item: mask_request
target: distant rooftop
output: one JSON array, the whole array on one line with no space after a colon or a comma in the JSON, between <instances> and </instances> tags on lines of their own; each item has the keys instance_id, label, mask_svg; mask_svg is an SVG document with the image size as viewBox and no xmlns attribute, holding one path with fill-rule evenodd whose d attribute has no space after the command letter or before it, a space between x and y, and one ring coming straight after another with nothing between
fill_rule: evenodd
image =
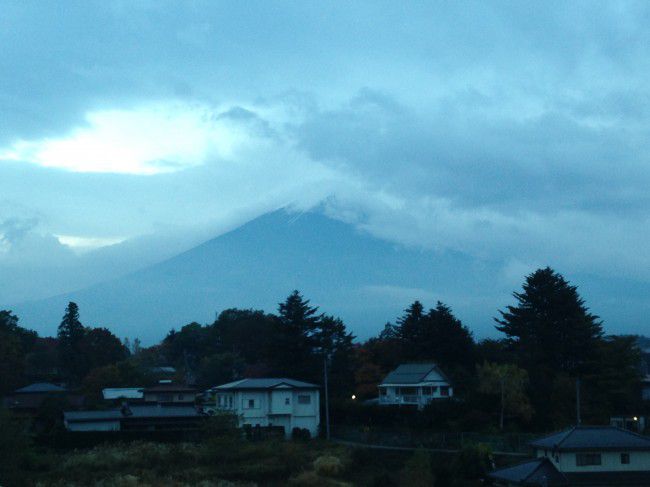
<instances>
[{"instance_id":1,"label":"distant rooftop","mask_svg":"<svg viewBox=\"0 0 650 487\"><path fill-rule=\"evenodd\" d=\"M214 387L213 390L230 390L253 389L270 389L283 386L285 387L301 389L312 389L319 388L318 385L287 378L251 378L240 380Z\"/></svg>"},{"instance_id":2,"label":"distant rooftop","mask_svg":"<svg viewBox=\"0 0 650 487\"><path fill-rule=\"evenodd\" d=\"M424 379L430 372L435 371L445 380L447 379L443 372L438 368L437 364L431 362L426 363L411 363L399 365L398 367L387 375L382 382L382 384L417 384L424 381Z\"/></svg>"},{"instance_id":3,"label":"distant rooftop","mask_svg":"<svg viewBox=\"0 0 650 487\"><path fill-rule=\"evenodd\" d=\"M78 422L113 420L121 419L125 417L134 418L166 418L191 417L204 416L193 406L168 406L155 405L151 406L129 406L130 415L126 416L121 409L115 409L96 411L68 411L64 412L64 417L65 421Z\"/></svg>"},{"instance_id":4,"label":"distant rooftop","mask_svg":"<svg viewBox=\"0 0 650 487\"><path fill-rule=\"evenodd\" d=\"M568 485L566 477L555 468L547 458L540 458L497 470L489 474L491 478L515 484L537 486L544 485L549 486L564 486Z\"/></svg>"},{"instance_id":5,"label":"distant rooftop","mask_svg":"<svg viewBox=\"0 0 650 487\"><path fill-rule=\"evenodd\" d=\"M555 449L559 451L574 450L650 450L650 438L627 430L611 426L578 426L541 438L530 443L531 447L551 450Z\"/></svg>"},{"instance_id":6,"label":"distant rooftop","mask_svg":"<svg viewBox=\"0 0 650 487\"><path fill-rule=\"evenodd\" d=\"M164 383L160 383L154 386L143 388L144 393L155 392L175 392L194 393L198 391L193 388L183 384Z\"/></svg>"},{"instance_id":7,"label":"distant rooftop","mask_svg":"<svg viewBox=\"0 0 650 487\"><path fill-rule=\"evenodd\" d=\"M34 383L17 390L14 392L19 394L26 393L41 393L62 392L66 392L66 389L57 385L50 383Z\"/></svg>"}]
</instances>

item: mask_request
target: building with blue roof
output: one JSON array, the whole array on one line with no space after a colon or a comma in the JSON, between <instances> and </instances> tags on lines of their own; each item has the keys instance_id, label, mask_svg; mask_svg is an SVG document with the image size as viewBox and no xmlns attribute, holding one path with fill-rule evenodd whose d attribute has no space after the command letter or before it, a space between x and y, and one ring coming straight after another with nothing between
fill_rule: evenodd
<instances>
[{"instance_id":1,"label":"building with blue roof","mask_svg":"<svg viewBox=\"0 0 650 487\"><path fill-rule=\"evenodd\" d=\"M564 485L571 486L614 486L645 487L650 486L650 438L630 431L610 426L577 426L540 438L530 443L534 453L535 459L522 464L500 469L489 475L498 485L509 486L523 485L530 486Z\"/></svg>"},{"instance_id":2,"label":"building with blue roof","mask_svg":"<svg viewBox=\"0 0 650 487\"><path fill-rule=\"evenodd\" d=\"M425 363L414 363L402 364L388 374L379 385L379 405L413 406L421 409L432 401L440 399L447 399L453 396L453 389L448 378L435 363L429 362Z\"/></svg>"}]
</instances>

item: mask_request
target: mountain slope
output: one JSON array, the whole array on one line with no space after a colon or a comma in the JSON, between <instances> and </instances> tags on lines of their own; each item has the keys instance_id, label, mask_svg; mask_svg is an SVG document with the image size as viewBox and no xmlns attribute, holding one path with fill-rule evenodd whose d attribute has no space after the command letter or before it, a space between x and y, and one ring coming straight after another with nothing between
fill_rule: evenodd
<instances>
[{"instance_id":1,"label":"mountain slope","mask_svg":"<svg viewBox=\"0 0 650 487\"><path fill-rule=\"evenodd\" d=\"M82 321L87 325L107 326L120 336L139 337L146 343L158 340L170 329L194 321L205 322L212 321L216 312L229 307L253 307L272 311L294 289L298 289L323 311L341 316L361 338L375 334L387 320L393 320L412 299L423 299L426 305L433 306L435 298L444 300L472 322L478 323L486 301L493 302L507 290L494 290L489 279L490 270L461 255L449 253L442 254L394 245L358 231L351 226L316 213L296 215L282 210L266 215L168 260L125 277L61 296L14 306L23 324L46 334L54 333L67 302L72 300L79 303Z\"/></svg>"}]
</instances>

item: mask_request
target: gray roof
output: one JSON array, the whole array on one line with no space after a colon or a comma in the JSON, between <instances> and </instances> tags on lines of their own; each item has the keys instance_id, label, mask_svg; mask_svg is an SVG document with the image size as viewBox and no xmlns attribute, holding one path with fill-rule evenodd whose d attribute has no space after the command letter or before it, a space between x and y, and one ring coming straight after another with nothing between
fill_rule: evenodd
<instances>
[{"instance_id":1,"label":"gray roof","mask_svg":"<svg viewBox=\"0 0 650 487\"><path fill-rule=\"evenodd\" d=\"M497 470L488 475L492 478L510 483L522 485L540 486L544 485L553 486L559 486L568 485L566 477L554 467L554 465L546 458L540 458Z\"/></svg>"},{"instance_id":2,"label":"gray roof","mask_svg":"<svg viewBox=\"0 0 650 487\"><path fill-rule=\"evenodd\" d=\"M66 392L66 389L57 385L50 383L35 383L24 387L15 391L15 393L38 393L61 392Z\"/></svg>"},{"instance_id":3,"label":"gray roof","mask_svg":"<svg viewBox=\"0 0 650 487\"><path fill-rule=\"evenodd\" d=\"M280 386L289 386L290 388L303 389L316 389L320 387L314 384L286 378L252 378L240 380L214 387L212 390L227 390L260 389L271 389Z\"/></svg>"},{"instance_id":4,"label":"gray roof","mask_svg":"<svg viewBox=\"0 0 650 487\"><path fill-rule=\"evenodd\" d=\"M399 365L398 367L387 375L382 382L382 384L416 384L422 382L429 373L434 370L437 372L448 382L447 378L435 363L430 362L428 363L412 363Z\"/></svg>"},{"instance_id":5,"label":"gray roof","mask_svg":"<svg viewBox=\"0 0 650 487\"><path fill-rule=\"evenodd\" d=\"M193 406L165 406L153 405L151 406L130 406L131 415L125 416L120 409L115 409L95 411L67 411L63 413L65 421L78 422L118 420L124 418L155 418L166 417L170 418L175 417L194 417L203 415Z\"/></svg>"},{"instance_id":6,"label":"gray roof","mask_svg":"<svg viewBox=\"0 0 650 487\"><path fill-rule=\"evenodd\" d=\"M531 442L531 447L551 450L556 449L560 451L571 450L646 450L650 451L650 438L630 431L610 426L577 426L572 428L547 436Z\"/></svg>"}]
</instances>

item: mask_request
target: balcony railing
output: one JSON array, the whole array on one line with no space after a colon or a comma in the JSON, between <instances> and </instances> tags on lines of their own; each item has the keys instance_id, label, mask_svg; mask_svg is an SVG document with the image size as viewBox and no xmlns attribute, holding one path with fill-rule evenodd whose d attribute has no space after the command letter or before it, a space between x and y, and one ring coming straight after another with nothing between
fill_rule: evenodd
<instances>
[{"instance_id":1,"label":"balcony railing","mask_svg":"<svg viewBox=\"0 0 650 487\"><path fill-rule=\"evenodd\" d=\"M384 395L386 396L380 396L380 402L384 403L395 404L418 404L422 402L427 402L431 399L428 397L424 397L416 395L404 395L390 396Z\"/></svg>"}]
</instances>

